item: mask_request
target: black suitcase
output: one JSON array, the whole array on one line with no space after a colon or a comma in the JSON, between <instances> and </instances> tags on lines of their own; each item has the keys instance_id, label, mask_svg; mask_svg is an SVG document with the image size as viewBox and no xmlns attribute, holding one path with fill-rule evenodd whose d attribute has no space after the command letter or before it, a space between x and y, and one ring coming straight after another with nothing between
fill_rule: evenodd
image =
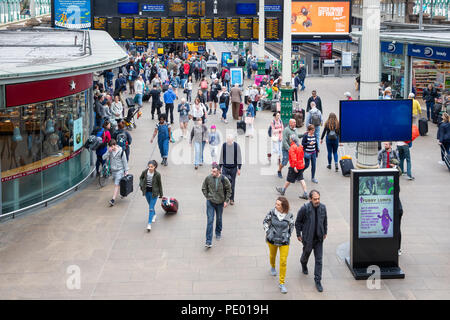
<instances>
[{"instance_id":1,"label":"black suitcase","mask_svg":"<svg viewBox=\"0 0 450 320\"><path fill-rule=\"evenodd\" d=\"M128 175L123 177L120 181L120 194L122 197L126 197L127 196L131 193L133 192L133 175L129 174Z\"/></svg>"},{"instance_id":2,"label":"black suitcase","mask_svg":"<svg viewBox=\"0 0 450 320\"><path fill-rule=\"evenodd\" d=\"M421 136L425 136L427 134L428 130L428 125L427 118L422 118L418 120L419 127L419 133Z\"/></svg>"},{"instance_id":3,"label":"black suitcase","mask_svg":"<svg viewBox=\"0 0 450 320\"><path fill-rule=\"evenodd\" d=\"M354 169L353 162L352 164L352 159L342 159L339 161L341 169L343 176L350 176L352 168L353 169Z\"/></svg>"},{"instance_id":4,"label":"black suitcase","mask_svg":"<svg viewBox=\"0 0 450 320\"><path fill-rule=\"evenodd\" d=\"M149 93L145 93L143 96L143 101L149 101L149 100L151 96Z\"/></svg>"},{"instance_id":5,"label":"black suitcase","mask_svg":"<svg viewBox=\"0 0 450 320\"><path fill-rule=\"evenodd\" d=\"M245 121L241 120L237 122L237 128L238 134L245 134L246 132L246 125Z\"/></svg>"},{"instance_id":6,"label":"black suitcase","mask_svg":"<svg viewBox=\"0 0 450 320\"><path fill-rule=\"evenodd\" d=\"M126 98L126 101L128 108L134 107L135 105L134 99L129 97L130 98Z\"/></svg>"}]
</instances>

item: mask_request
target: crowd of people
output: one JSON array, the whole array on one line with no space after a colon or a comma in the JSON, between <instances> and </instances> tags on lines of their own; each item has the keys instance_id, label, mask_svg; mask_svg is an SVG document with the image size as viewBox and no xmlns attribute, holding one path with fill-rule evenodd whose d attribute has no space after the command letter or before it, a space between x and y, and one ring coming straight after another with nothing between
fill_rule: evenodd
<instances>
[{"instance_id":1,"label":"crowd of people","mask_svg":"<svg viewBox=\"0 0 450 320\"><path fill-rule=\"evenodd\" d=\"M205 248L212 248L213 233L218 241L222 236L222 219L223 209L235 203L236 178L241 175L243 162L241 148L232 134L226 135L226 141L222 141L216 125L219 121L226 125L231 121L228 115L230 107L233 126L240 120L246 123L246 136L253 138L255 117L265 102L279 101L281 76L268 57L265 58L265 75L256 83L244 90L237 84L231 84L230 69L224 66L208 67L207 61L218 60L214 52L202 54L183 52L160 55L150 52L131 54L129 63L121 68L114 82L114 73L110 70L103 73L104 82L96 81L95 89L96 136L101 138L102 144L97 150L96 172L109 159L115 187L109 205L114 206L118 193L120 180L129 173L128 164L132 139L124 121L127 110L133 105L142 108L147 100L151 119L156 121L150 144L157 140L163 166L168 166L170 144L176 142L173 135L175 118L174 113L178 113L180 132L180 141L187 139L194 152L193 166L195 171L205 164L204 149L208 144L212 162L211 173L204 179L201 189L207 203L207 222ZM280 196L264 219L263 223L270 254L270 273L276 277L275 259L280 248L280 260L279 283L281 292L286 293L285 279L287 258L291 234L295 226L298 240L303 243L303 253L300 260L303 274L308 274L307 264L310 254L314 250L315 260L314 278L318 292L323 290L321 283L323 243L327 235L327 216L326 207L320 203L320 191L314 190L308 191L304 173L311 166L311 183L319 184L316 172L318 155L324 142L327 150L328 169L338 171L338 150L340 146L340 125L337 115L331 111L325 118L323 103L316 90L312 90L304 111L304 123L293 117L285 128L281 119L279 106L274 112L268 127L268 133L271 143L267 158L278 157L278 178L283 179L282 169L288 165L286 181L282 187L275 187ZM151 159L139 177L139 186L149 205L147 230L150 231L156 219L155 205L158 199L163 197L162 176L157 170L158 163ZM406 172L408 179L412 181L410 149L413 141L398 142L395 151L391 142L386 142L379 152L378 160L381 168L399 168L403 174L405 159L407 163ZM290 210L288 201L284 196L289 186L299 181L301 186L300 198L308 201L299 209L296 220ZM438 133L438 140L444 157L450 146L450 127L448 114L444 112ZM301 64L291 79L294 86L293 100L298 102L298 90L305 90L306 68ZM248 79L256 79L257 63L256 57L250 54L246 57L240 56L237 64L246 69ZM420 105L412 92L410 96L413 101L413 113L415 123L421 112ZM390 99L390 88L385 88L381 98ZM351 94L346 92L343 99L352 100ZM434 96L431 88L425 97ZM427 103L427 110L434 108ZM216 113L219 106L221 114Z\"/></svg>"}]
</instances>

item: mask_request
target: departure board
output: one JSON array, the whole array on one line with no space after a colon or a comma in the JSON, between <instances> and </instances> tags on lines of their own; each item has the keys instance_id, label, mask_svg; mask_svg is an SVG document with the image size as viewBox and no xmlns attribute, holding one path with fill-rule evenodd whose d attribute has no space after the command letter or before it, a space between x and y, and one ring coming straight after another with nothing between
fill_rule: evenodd
<instances>
[{"instance_id":1,"label":"departure board","mask_svg":"<svg viewBox=\"0 0 450 320\"><path fill-rule=\"evenodd\" d=\"M267 17L265 20L265 38L268 40L278 40L279 38L279 22L278 18L274 17Z\"/></svg>"},{"instance_id":2,"label":"departure board","mask_svg":"<svg viewBox=\"0 0 450 320\"><path fill-rule=\"evenodd\" d=\"M240 19L238 18L232 18L228 17L227 20L227 39L231 39L231 40L235 39L239 39L239 29Z\"/></svg>"},{"instance_id":3,"label":"departure board","mask_svg":"<svg viewBox=\"0 0 450 320\"><path fill-rule=\"evenodd\" d=\"M178 40L182 40L186 39L186 18L181 18L175 17L174 20L174 39Z\"/></svg>"},{"instance_id":4,"label":"departure board","mask_svg":"<svg viewBox=\"0 0 450 320\"><path fill-rule=\"evenodd\" d=\"M107 20L107 29L110 36L114 39L119 39L120 37L120 28L121 22L120 17L108 17Z\"/></svg>"},{"instance_id":5,"label":"departure board","mask_svg":"<svg viewBox=\"0 0 450 320\"><path fill-rule=\"evenodd\" d=\"M174 35L174 19L172 18L161 18L161 39L173 39Z\"/></svg>"},{"instance_id":6,"label":"departure board","mask_svg":"<svg viewBox=\"0 0 450 320\"><path fill-rule=\"evenodd\" d=\"M200 21L200 39L205 40L211 40L213 37L213 19L209 18L201 18Z\"/></svg>"},{"instance_id":7,"label":"departure board","mask_svg":"<svg viewBox=\"0 0 450 320\"><path fill-rule=\"evenodd\" d=\"M94 17L94 29L97 30L102 30L106 31L107 29L107 18L103 17Z\"/></svg>"},{"instance_id":8,"label":"departure board","mask_svg":"<svg viewBox=\"0 0 450 320\"><path fill-rule=\"evenodd\" d=\"M257 17L253 17L253 38L254 40L258 40L259 38L259 18Z\"/></svg>"},{"instance_id":9,"label":"departure board","mask_svg":"<svg viewBox=\"0 0 450 320\"><path fill-rule=\"evenodd\" d=\"M136 17L135 19L134 17L134 38L138 40L143 40L147 38L147 18Z\"/></svg>"},{"instance_id":10,"label":"departure board","mask_svg":"<svg viewBox=\"0 0 450 320\"><path fill-rule=\"evenodd\" d=\"M198 18L187 18L187 39L190 39L195 40L200 38L200 19Z\"/></svg>"},{"instance_id":11,"label":"departure board","mask_svg":"<svg viewBox=\"0 0 450 320\"><path fill-rule=\"evenodd\" d=\"M253 27L252 29L253 18L241 17L240 20L240 32L239 30L240 37L238 37L242 40L251 40L253 35Z\"/></svg>"},{"instance_id":12,"label":"departure board","mask_svg":"<svg viewBox=\"0 0 450 320\"><path fill-rule=\"evenodd\" d=\"M182 16L186 16L186 0L168 0L169 9L168 14L170 16L175 16L179 17Z\"/></svg>"},{"instance_id":13,"label":"departure board","mask_svg":"<svg viewBox=\"0 0 450 320\"><path fill-rule=\"evenodd\" d=\"M226 36L227 18L214 18L214 39L217 40L223 40L227 37Z\"/></svg>"},{"instance_id":14,"label":"departure board","mask_svg":"<svg viewBox=\"0 0 450 320\"><path fill-rule=\"evenodd\" d=\"M148 18L147 31L147 39L152 40L157 40L161 38L161 23L160 18Z\"/></svg>"},{"instance_id":15,"label":"departure board","mask_svg":"<svg viewBox=\"0 0 450 320\"><path fill-rule=\"evenodd\" d=\"M133 39L133 33L134 19L132 18L122 17L121 20L121 25L120 38L123 39Z\"/></svg>"},{"instance_id":16,"label":"departure board","mask_svg":"<svg viewBox=\"0 0 450 320\"><path fill-rule=\"evenodd\" d=\"M187 16L193 16L204 17L206 13L206 0L187 0Z\"/></svg>"}]
</instances>

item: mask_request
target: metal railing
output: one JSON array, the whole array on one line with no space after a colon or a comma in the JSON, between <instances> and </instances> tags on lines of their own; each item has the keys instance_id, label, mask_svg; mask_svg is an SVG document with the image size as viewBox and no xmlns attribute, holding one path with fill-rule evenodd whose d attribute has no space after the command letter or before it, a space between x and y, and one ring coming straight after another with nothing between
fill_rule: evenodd
<instances>
[{"instance_id":1,"label":"metal railing","mask_svg":"<svg viewBox=\"0 0 450 320\"><path fill-rule=\"evenodd\" d=\"M0 25L14 22L23 21L31 17L26 15L21 15L20 0L0 0ZM51 0L34 0L35 4L35 15L39 16L51 13Z\"/></svg>"}]
</instances>

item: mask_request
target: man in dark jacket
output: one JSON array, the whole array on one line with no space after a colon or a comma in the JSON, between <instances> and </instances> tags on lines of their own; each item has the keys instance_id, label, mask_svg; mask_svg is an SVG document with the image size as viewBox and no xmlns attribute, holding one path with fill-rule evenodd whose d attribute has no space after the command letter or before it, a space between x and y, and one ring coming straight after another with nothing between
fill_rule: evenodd
<instances>
[{"instance_id":1,"label":"man in dark jacket","mask_svg":"<svg viewBox=\"0 0 450 320\"><path fill-rule=\"evenodd\" d=\"M230 205L234 205L235 186L236 180L236 175L240 176L241 173L242 161L241 149L238 143L234 141L234 137L232 134L228 134L225 142L222 146L219 163L222 170L223 175L229 179L231 183L231 190Z\"/></svg>"},{"instance_id":2,"label":"man in dark jacket","mask_svg":"<svg viewBox=\"0 0 450 320\"><path fill-rule=\"evenodd\" d=\"M433 84L428 84L427 89L426 87L423 91L423 98L426 102L427 116L429 122L431 118L431 114L433 111L434 105L436 100L439 96L438 92L437 92L436 88L434 88Z\"/></svg>"},{"instance_id":3,"label":"man in dark jacket","mask_svg":"<svg viewBox=\"0 0 450 320\"><path fill-rule=\"evenodd\" d=\"M303 205L298 212L295 224L296 231L298 240L303 243L303 252L300 261L302 267L302 271L305 275L308 274L307 263L312 250L314 250L315 264L314 276L316 287L319 292L323 292L323 288L321 284L322 270L323 242L327 236L327 213L325 205L320 203L320 193L316 190L312 190L309 195L310 202Z\"/></svg>"},{"instance_id":4,"label":"man in dark jacket","mask_svg":"<svg viewBox=\"0 0 450 320\"><path fill-rule=\"evenodd\" d=\"M152 105L151 107L152 121L154 118L155 109L157 111L158 119L161 113L161 109L162 103L160 99L161 93L162 92L158 89L156 83L155 85L154 83L153 88L149 93L152 99Z\"/></svg>"},{"instance_id":5,"label":"man in dark jacket","mask_svg":"<svg viewBox=\"0 0 450 320\"><path fill-rule=\"evenodd\" d=\"M297 71L298 78L300 82L299 84L302 86L301 91L304 91L305 89L304 83L306 76L306 69L304 65L302 63Z\"/></svg>"},{"instance_id":6,"label":"man in dark jacket","mask_svg":"<svg viewBox=\"0 0 450 320\"><path fill-rule=\"evenodd\" d=\"M321 99L319 96L317 96L316 90L313 90L312 92L312 96L308 99L307 104L307 108L306 112L310 111L311 107L311 102L315 102L317 109L319 109L322 114L323 114Z\"/></svg>"}]
</instances>

